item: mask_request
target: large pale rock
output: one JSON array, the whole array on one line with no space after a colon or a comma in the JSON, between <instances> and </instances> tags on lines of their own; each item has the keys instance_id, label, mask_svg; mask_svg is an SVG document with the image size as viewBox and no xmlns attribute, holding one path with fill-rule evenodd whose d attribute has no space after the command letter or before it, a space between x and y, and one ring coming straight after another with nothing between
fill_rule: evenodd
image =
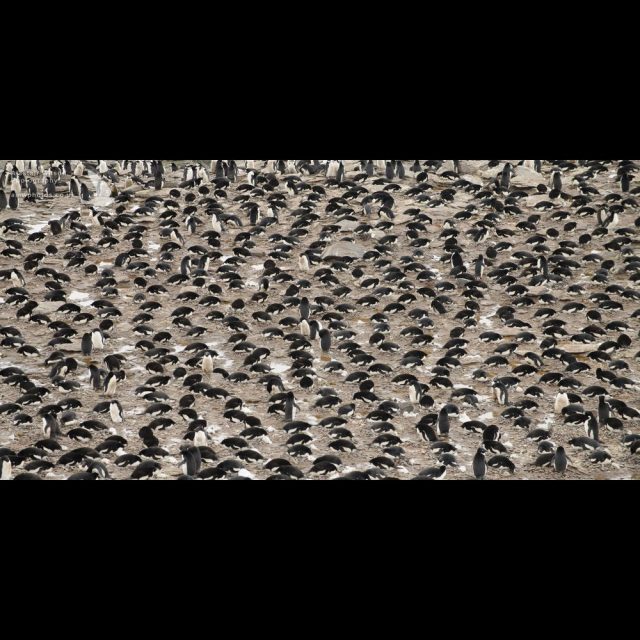
<instances>
[{"instance_id":1,"label":"large pale rock","mask_svg":"<svg viewBox=\"0 0 640 640\"><path fill-rule=\"evenodd\" d=\"M524 166L519 166L515 168L515 176L512 177L511 182L511 187L524 188L534 188L544 182L543 176L539 173L531 169Z\"/></svg>"},{"instance_id":2,"label":"large pale rock","mask_svg":"<svg viewBox=\"0 0 640 640\"><path fill-rule=\"evenodd\" d=\"M322 258L339 257L349 257L359 259L363 257L367 250L359 243L353 243L346 241L338 241L333 243L326 249L322 255Z\"/></svg>"}]
</instances>

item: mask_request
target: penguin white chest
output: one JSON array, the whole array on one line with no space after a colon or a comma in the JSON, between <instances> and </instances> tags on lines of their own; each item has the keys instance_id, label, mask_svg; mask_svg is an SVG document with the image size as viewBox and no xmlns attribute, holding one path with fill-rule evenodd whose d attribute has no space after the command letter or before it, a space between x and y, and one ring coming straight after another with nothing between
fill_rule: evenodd
<instances>
[{"instance_id":1,"label":"penguin white chest","mask_svg":"<svg viewBox=\"0 0 640 640\"><path fill-rule=\"evenodd\" d=\"M114 423L122 423L123 419L122 414L117 404L110 404L110 417Z\"/></svg>"}]
</instances>

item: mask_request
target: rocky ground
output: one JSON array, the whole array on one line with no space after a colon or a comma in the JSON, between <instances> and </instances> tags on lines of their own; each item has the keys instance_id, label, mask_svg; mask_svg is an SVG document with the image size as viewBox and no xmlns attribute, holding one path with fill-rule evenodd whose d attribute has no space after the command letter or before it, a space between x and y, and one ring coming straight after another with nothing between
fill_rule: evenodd
<instances>
[{"instance_id":1,"label":"rocky ground","mask_svg":"<svg viewBox=\"0 0 640 640\"><path fill-rule=\"evenodd\" d=\"M0 347L0 370L17 365L31 381L50 390L43 404L53 404L65 398L79 399L78 424L97 418L128 442L121 451L100 456L114 479L128 479L135 467L119 468L114 461L124 452L138 455L145 447L137 432L154 418L145 412L150 404L135 392L155 374L145 369L151 359L135 345L165 330L172 335L166 343L157 343L178 359L162 365L169 384L163 386L175 425L154 431L164 452L156 479L180 478L180 449L189 425L179 414L179 400L191 391L172 374L179 365L229 394L227 399L212 399L196 393L194 409L206 421L210 447L219 459L203 464L206 469L226 460L238 460L239 473L229 472L224 476L263 479L279 474L265 466L269 460L284 458L307 479L317 457L337 454L342 463L327 479L376 468L370 461L384 455L394 467L377 471L380 476L410 480L425 468L439 466L437 453L416 432L417 421L451 401L456 387L475 389L477 406L454 399L460 415L452 415L449 441L455 445L457 465L448 467L446 479L472 479L471 462L483 438L461 427L471 419L497 425L516 473L489 469L488 479L631 479L639 476L640 458L621 442L623 434L640 432L637 419L625 420L622 431L601 431L601 442L613 459L604 465L590 463L587 451L569 450L568 439L585 434L582 426L567 425L553 409L558 386L538 382L545 373L566 371L562 362L545 357L543 366L510 391L510 403L518 405L530 385L539 385L545 395L524 413L531 419L530 431L516 426L494 399L490 382L524 363L525 352L541 353L545 318L535 316L542 293L552 293L557 300L551 305L567 334L557 338L557 348L572 352L592 370L573 375L580 383L575 394L596 383L633 408L638 405L636 388L621 390L595 378L595 368L608 366L588 358L601 342L617 339L621 332L605 328L612 320L623 320L632 344L610 355L630 368L617 374L640 381L636 357L639 319L631 316L639 304L610 286L634 289L633 271L624 271L622 252L603 246L628 228L630 241L626 248L636 251L638 207L628 203L620 214L618 226L571 251L578 268L560 282L531 286L518 252L535 253L529 240L537 233L545 237L548 257L566 240L575 240L598 227L595 215L579 216L571 200L556 199L549 211L536 206L551 199L535 189L536 182L549 185L554 161L544 161L542 176L521 169L510 190L525 189L517 214L499 213L495 225L501 232L476 243L467 233L482 216L496 212L451 176L451 160L436 171L428 169L429 199L418 200L416 177L408 170L406 179L374 184L374 177L361 184L370 194L392 186L394 219L386 226L376 213L365 215L360 197L347 201L354 220L325 211L332 198L343 197L346 187L328 183L324 176L301 176L305 184L326 189L314 208L318 218L302 228L307 234L291 238L296 212L312 191L289 195L281 175L276 190L285 193L287 208L280 212L280 221L256 235L237 197L245 194L267 214L269 192L240 191L246 180L245 172L216 198L226 213L235 213L244 227L224 226L216 247L200 236L213 228L198 190L179 188L179 198L169 194L183 180L182 171L168 173L164 190L132 188L135 197L124 205L134 224L144 226L142 259L154 267L165 261L171 269L146 276L147 287L161 283L166 291L156 295L133 284L142 274L114 264L116 256L132 248L127 222L111 233L119 243L101 247L79 267L69 267L65 257L78 230L67 226L60 235L30 243L29 234L48 230L48 222L78 208L86 233L74 249L97 245L105 230L85 204L66 194L0 212L0 224L12 218L22 221L25 232L4 231L0 249L7 249L6 240L20 241L19 255L0 254L0 271L16 268L23 274L28 297L50 321L64 321L78 332L67 345L48 346L55 332L49 326L15 318L20 305L9 305L11 281L0 282L0 328L17 327L26 343L38 349L36 356L22 357L15 347ZM370 368L353 364L334 336L330 357L324 359L317 341L310 340L316 375L311 389L301 389L289 354L291 341L263 335L269 327L279 327L286 335L301 330L281 324L284 318L300 318L285 294L292 283L303 286L294 298L309 297L313 316L326 327L336 312L364 351L391 368L389 375L370 373L379 400L371 404L352 399L359 386L345 382L347 375ZM452 329L466 325L457 315L465 309L464 281L452 276L443 234L447 221L454 224L467 268L473 273L472 259L499 243L508 243L485 272L474 325L464 329L464 352L455 354L460 366L450 367L451 389L432 387L433 369L445 354ZM264 376L244 364L247 352L234 352L229 339L234 333L219 319L206 319L213 309L246 322L246 341L271 350L264 362L295 395L299 410L296 419L308 422L308 455L291 455L290 433L284 431L285 418L268 413L270 395L259 380ZM387 264L361 258L332 271L330 280L321 281L331 263L321 261L303 272L298 257L321 238L329 245L351 237L363 251L371 251L387 236L398 236L383 258ZM93 411L96 404L109 398L90 387L88 365L103 367L103 357L122 353L126 375L115 396L126 412L123 425ZM66 298L94 316L85 326L57 310L64 303L45 301L49 278L24 269L25 258L35 252L45 253L37 268L47 267L70 277L63 285ZM533 291L531 306L517 307L514 317L531 325L528 329L506 327L496 314L500 307L514 304L514 298L489 273L505 261L517 263L512 275ZM16 427L13 414L0 415L0 446L16 454L44 438L37 405L20 407L34 422ZM333 388L342 405L355 402L356 412L343 426L352 433L353 451L336 451L329 446L337 439L321 421L337 414L337 408L315 407L320 388ZM540 454L527 433L541 425L550 429L553 444L567 446L572 465L564 476L533 464ZM175 218L184 239L169 258L160 254L167 239L160 236L164 204L157 205L154 215L136 215L135 209L154 195L179 203ZM120 311L104 349L84 358L80 350L81 335L101 323L94 302L106 298ZM196 256L197 244L214 252L203 287L167 283L185 256ZM240 435L247 426L224 419L226 401L241 397L245 414L257 417L268 435L247 441L238 451L227 447L223 441ZM399 402L399 412L390 419L401 451L385 452L367 416L385 399ZM52 385L45 359L57 349L78 362L78 369L65 377L81 386L67 393ZM95 447L110 434L93 430L90 443L78 443L61 436L62 451L45 456L54 466L39 473L43 479L64 479L80 469L56 464L61 454L80 446ZM232 382L219 373L203 374L199 366L185 364L196 353L186 349L194 343L203 343L216 352L214 367L248 374L246 381ZM614 161L587 182L599 192L590 196L594 206L620 190ZM287 281L271 276L266 301L255 301L264 264L288 238L299 243L273 258ZM463 161L461 177L468 184L489 185L504 165L490 168L487 161ZM408 387L394 384L394 377L410 372L429 387L433 407L410 405ZM417 346L401 331L418 323L410 312L423 308L434 325L423 329L433 340L425 346ZM375 314L387 314L390 331L384 339L398 345L398 351L387 353L370 344ZM520 343L502 368L484 362L523 330L535 334L533 343ZM136 293L162 305L145 324L152 328L149 337L134 333L141 308ZM375 277L392 291L369 308L356 301L375 292L359 287L364 280ZM201 337L188 337L188 329L173 325L172 312L179 306L191 306L190 325L207 329ZM415 207L431 219L418 237L430 240L420 248L406 234ZM218 268L235 255L239 258L234 267L245 288L229 289ZM417 290L426 287L451 299L442 316ZM107 298L97 285L102 269L113 269L118 294ZM198 228L191 236L184 223L187 193L194 193ZM581 194L573 178L586 169L577 167L563 171L563 191L572 198ZM0 404L15 403L24 391L0 378ZM592 323L606 331L586 346L570 338ZM415 348L426 353L422 365L414 370L401 367L402 356ZM220 285L219 304L210 308L197 304L212 283ZM588 296L605 292L624 309L603 310ZM616 261L604 283L592 280L604 259ZM501 334L500 342L482 343L478 337L489 330ZM391 264L404 274L398 281L383 281ZM397 314L387 307L408 292L416 299L404 299ZM479 208L467 219L453 217L473 203ZM581 397L585 410L597 411L597 398ZM587 306L575 313L564 312L563 306L576 301ZM541 216L531 229L517 227L532 214ZM332 306L312 307L319 295L333 298ZM598 307L603 320L591 323L585 312ZM324 367L332 359L344 364L343 371L331 372ZM253 315L276 303L265 322ZM347 181L360 172L355 163L348 162ZM487 381L474 380L472 373L481 368L487 372ZM562 230L567 221L577 221L577 228L568 233ZM572 283L584 287L578 296L567 291ZM98 275L84 273L88 264L97 264ZM230 303L241 298L245 308L233 310ZM103 209L114 219L117 202ZM191 291L198 296L192 301L177 298ZM46 255L45 246L57 246L57 255ZM452 200L442 201L442 193L454 189ZM253 244L241 251L247 231ZM559 211L569 212L566 220L553 219ZM424 270L432 270L433 278L418 277ZM598 261L584 261L585 256L598 253ZM558 238L548 236L550 227L559 230ZM351 272L358 266L364 272L355 279ZM29 457L12 472L23 472ZM361 232L361 224L370 224L372 232Z\"/></svg>"}]
</instances>

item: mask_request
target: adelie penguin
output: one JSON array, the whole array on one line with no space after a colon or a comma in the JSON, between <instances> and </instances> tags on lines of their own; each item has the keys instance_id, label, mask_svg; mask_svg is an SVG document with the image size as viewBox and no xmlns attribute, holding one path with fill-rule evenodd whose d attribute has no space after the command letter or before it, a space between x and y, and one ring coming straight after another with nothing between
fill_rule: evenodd
<instances>
[{"instance_id":1,"label":"adelie penguin","mask_svg":"<svg viewBox=\"0 0 640 640\"><path fill-rule=\"evenodd\" d=\"M598 421L592 412L586 412L586 419L584 424L587 437L599 442L599 428Z\"/></svg>"},{"instance_id":2,"label":"adelie penguin","mask_svg":"<svg viewBox=\"0 0 640 640\"><path fill-rule=\"evenodd\" d=\"M11 461L9 457L5 455L5 456L0 457L0 480L12 480L12 465Z\"/></svg>"},{"instance_id":3,"label":"adelie penguin","mask_svg":"<svg viewBox=\"0 0 640 640\"><path fill-rule=\"evenodd\" d=\"M498 382L493 384L495 397L499 405L508 405L509 403L508 391L505 385Z\"/></svg>"},{"instance_id":4,"label":"adelie penguin","mask_svg":"<svg viewBox=\"0 0 640 640\"><path fill-rule=\"evenodd\" d=\"M46 438L55 439L62 435L59 422L55 414L48 413L43 416L42 423L43 421L43 432Z\"/></svg>"},{"instance_id":5,"label":"adelie penguin","mask_svg":"<svg viewBox=\"0 0 640 640\"><path fill-rule=\"evenodd\" d=\"M191 476L195 476L200 472L202 465L202 456L200 450L197 446L187 446L182 447L181 454L182 452L182 463L181 468L184 475Z\"/></svg>"},{"instance_id":6,"label":"adelie penguin","mask_svg":"<svg viewBox=\"0 0 640 640\"><path fill-rule=\"evenodd\" d=\"M310 312L310 306L308 298L304 297L301 300L299 308L299 312L301 320L309 320Z\"/></svg>"},{"instance_id":7,"label":"adelie penguin","mask_svg":"<svg viewBox=\"0 0 640 640\"><path fill-rule=\"evenodd\" d=\"M472 466L473 468L474 477L478 480L482 480L486 477L487 467L485 456L486 450L481 447L477 451L474 457Z\"/></svg>"},{"instance_id":8,"label":"adelie penguin","mask_svg":"<svg viewBox=\"0 0 640 640\"><path fill-rule=\"evenodd\" d=\"M293 392L289 392L285 401L285 411L284 416L286 421L289 422L294 421L295 419L298 406L297 406Z\"/></svg>"},{"instance_id":9,"label":"adelie penguin","mask_svg":"<svg viewBox=\"0 0 640 640\"><path fill-rule=\"evenodd\" d=\"M450 424L449 415L447 409L443 407L440 411L438 415L437 422L437 435L444 437L448 437L450 429Z\"/></svg>"},{"instance_id":10,"label":"adelie penguin","mask_svg":"<svg viewBox=\"0 0 640 640\"><path fill-rule=\"evenodd\" d=\"M119 401L115 400L109 401L109 414L111 419L113 423L119 424L124 421L124 412L122 406Z\"/></svg>"},{"instance_id":11,"label":"adelie penguin","mask_svg":"<svg viewBox=\"0 0 640 640\"><path fill-rule=\"evenodd\" d=\"M422 386L417 380L411 383L409 389L409 399L412 404L420 404L423 395Z\"/></svg>"},{"instance_id":12,"label":"adelie penguin","mask_svg":"<svg viewBox=\"0 0 640 640\"><path fill-rule=\"evenodd\" d=\"M331 336L331 332L326 329L322 329L319 334L321 349L324 354L328 354L330 352L331 348L332 341Z\"/></svg>"},{"instance_id":13,"label":"adelie penguin","mask_svg":"<svg viewBox=\"0 0 640 640\"><path fill-rule=\"evenodd\" d=\"M568 459L566 455L565 450L561 445L557 449L555 454L553 458L553 467L556 472L564 474L568 467Z\"/></svg>"}]
</instances>

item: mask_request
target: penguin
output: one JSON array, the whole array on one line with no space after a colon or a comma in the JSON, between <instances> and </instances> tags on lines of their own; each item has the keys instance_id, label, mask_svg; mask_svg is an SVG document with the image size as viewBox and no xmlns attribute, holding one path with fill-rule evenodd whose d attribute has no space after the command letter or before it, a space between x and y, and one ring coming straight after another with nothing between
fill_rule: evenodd
<instances>
[{"instance_id":1,"label":"penguin","mask_svg":"<svg viewBox=\"0 0 640 640\"><path fill-rule=\"evenodd\" d=\"M161 464L154 460L145 460L140 462L133 472L131 476L132 479L141 480L149 480L161 470Z\"/></svg>"},{"instance_id":2,"label":"penguin","mask_svg":"<svg viewBox=\"0 0 640 640\"><path fill-rule=\"evenodd\" d=\"M108 373L104 379L103 388L105 395L109 397L112 397L116 394L118 382L124 379L124 372L120 371L114 371Z\"/></svg>"},{"instance_id":3,"label":"penguin","mask_svg":"<svg viewBox=\"0 0 640 640\"><path fill-rule=\"evenodd\" d=\"M415 479L426 480L442 480L445 478L447 471L447 467L444 465L440 465L442 466L428 468L421 471Z\"/></svg>"},{"instance_id":4,"label":"penguin","mask_svg":"<svg viewBox=\"0 0 640 640\"><path fill-rule=\"evenodd\" d=\"M195 476L200 472L202 465L202 456L198 446L185 446L181 449L182 459L181 469L184 475L189 476Z\"/></svg>"},{"instance_id":5,"label":"penguin","mask_svg":"<svg viewBox=\"0 0 640 640\"><path fill-rule=\"evenodd\" d=\"M605 427L610 417L610 409L604 395L599 395L598 414L599 427Z\"/></svg>"},{"instance_id":6,"label":"penguin","mask_svg":"<svg viewBox=\"0 0 640 640\"><path fill-rule=\"evenodd\" d=\"M556 414L561 414L563 409L569 405L570 403L569 399L568 394L564 392L561 392L556 395L554 406L554 410Z\"/></svg>"},{"instance_id":7,"label":"penguin","mask_svg":"<svg viewBox=\"0 0 640 640\"><path fill-rule=\"evenodd\" d=\"M295 420L296 414L297 406L293 392L289 392L285 401L285 410L284 417L287 422L291 422Z\"/></svg>"},{"instance_id":8,"label":"penguin","mask_svg":"<svg viewBox=\"0 0 640 640\"><path fill-rule=\"evenodd\" d=\"M483 277L485 266L485 260L484 255L480 255L474 261L474 274L476 278L480 279Z\"/></svg>"},{"instance_id":9,"label":"penguin","mask_svg":"<svg viewBox=\"0 0 640 640\"><path fill-rule=\"evenodd\" d=\"M512 167L510 163L506 163L501 173L500 186L503 191L509 191L511 181L512 171Z\"/></svg>"},{"instance_id":10,"label":"penguin","mask_svg":"<svg viewBox=\"0 0 640 640\"><path fill-rule=\"evenodd\" d=\"M474 476L477 480L482 480L486 477L487 467L485 456L486 450L480 446L477 451L473 459L473 464L472 464Z\"/></svg>"},{"instance_id":11,"label":"penguin","mask_svg":"<svg viewBox=\"0 0 640 640\"><path fill-rule=\"evenodd\" d=\"M120 402L116 400L112 400L109 404L109 414L111 419L113 423L119 424L124 421L124 412Z\"/></svg>"},{"instance_id":12,"label":"penguin","mask_svg":"<svg viewBox=\"0 0 640 640\"><path fill-rule=\"evenodd\" d=\"M375 175L375 166L372 160L369 160L365 163L364 167L364 171L368 177L371 177Z\"/></svg>"},{"instance_id":13,"label":"penguin","mask_svg":"<svg viewBox=\"0 0 640 640\"><path fill-rule=\"evenodd\" d=\"M416 379L409 385L409 399L412 404L420 404L423 395L422 386Z\"/></svg>"},{"instance_id":14,"label":"penguin","mask_svg":"<svg viewBox=\"0 0 640 640\"><path fill-rule=\"evenodd\" d=\"M624 193L628 193L630 189L631 179L631 178L628 173L623 173L621 177L621 191Z\"/></svg>"},{"instance_id":15,"label":"penguin","mask_svg":"<svg viewBox=\"0 0 640 640\"><path fill-rule=\"evenodd\" d=\"M395 174L393 166L391 162L392 161L386 161L385 174L387 180L392 180L395 178Z\"/></svg>"},{"instance_id":16,"label":"penguin","mask_svg":"<svg viewBox=\"0 0 640 640\"><path fill-rule=\"evenodd\" d=\"M504 384L500 383L501 382L497 382L493 384L495 397L499 405L509 405L508 391Z\"/></svg>"},{"instance_id":17,"label":"penguin","mask_svg":"<svg viewBox=\"0 0 640 640\"><path fill-rule=\"evenodd\" d=\"M202 372L208 375L213 374L214 368L214 363L213 358L211 354L207 353L202 359L201 366Z\"/></svg>"},{"instance_id":18,"label":"penguin","mask_svg":"<svg viewBox=\"0 0 640 640\"><path fill-rule=\"evenodd\" d=\"M88 187L83 182L80 187L80 200L83 202L88 202L91 200L91 196Z\"/></svg>"},{"instance_id":19,"label":"penguin","mask_svg":"<svg viewBox=\"0 0 640 640\"><path fill-rule=\"evenodd\" d=\"M330 331L326 329L322 329L319 333L320 342L321 348L323 353L328 354L331 349L332 340Z\"/></svg>"},{"instance_id":20,"label":"penguin","mask_svg":"<svg viewBox=\"0 0 640 640\"><path fill-rule=\"evenodd\" d=\"M12 210L17 210L19 205L18 197L15 190L12 190L10 194L9 201L9 208Z\"/></svg>"},{"instance_id":21,"label":"penguin","mask_svg":"<svg viewBox=\"0 0 640 640\"><path fill-rule=\"evenodd\" d=\"M82 338L81 343L81 348L82 354L86 357L91 356L93 348L92 333L85 333Z\"/></svg>"},{"instance_id":22,"label":"penguin","mask_svg":"<svg viewBox=\"0 0 640 640\"><path fill-rule=\"evenodd\" d=\"M557 449L555 454L553 458L553 467L555 472L564 474L566 472L568 465L568 459L566 455L565 450L561 445Z\"/></svg>"},{"instance_id":23,"label":"penguin","mask_svg":"<svg viewBox=\"0 0 640 640\"><path fill-rule=\"evenodd\" d=\"M102 350L104 348L105 340L105 336L101 329L96 329L91 332L91 337L92 349L98 350Z\"/></svg>"},{"instance_id":24,"label":"penguin","mask_svg":"<svg viewBox=\"0 0 640 640\"><path fill-rule=\"evenodd\" d=\"M301 320L309 321L310 311L310 306L309 301L307 297L303 297L300 302L299 311L300 316Z\"/></svg>"},{"instance_id":25,"label":"penguin","mask_svg":"<svg viewBox=\"0 0 640 640\"><path fill-rule=\"evenodd\" d=\"M0 480L12 480L12 464L9 456L3 455L5 456L0 457Z\"/></svg>"},{"instance_id":26,"label":"penguin","mask_svg":"<svg viewBox=\"0 0 640 640\"><path fill-rule=\"evenodd\" d=\"M444 437L448 437L450 429L450 424L449 415L445 406L440 411L438 415L437 422L437 435Z\"/></svg>"},{"instance_id":27,"label":"penguin","mask_svg":"<svg viewBox=\"0 0 640 640\"><path fill-rule=\"evenodd\" d=\"M598 422L592 412L585 413L586 419L584 424L586 436L596 441L599 441L599 427Z\"/></svg>"},{"instance_id":28,"label":"penguin","mask_svg":"<svg viewBox=\"0 0 640 640\"><path fill-rule=\"evenodd\" d=\"M48 413L43 416L42 422L43 424L43 432L46 438L56 439L62 435L59 422L57 418L54 414Z\"/></svg>"}]
</instances>

